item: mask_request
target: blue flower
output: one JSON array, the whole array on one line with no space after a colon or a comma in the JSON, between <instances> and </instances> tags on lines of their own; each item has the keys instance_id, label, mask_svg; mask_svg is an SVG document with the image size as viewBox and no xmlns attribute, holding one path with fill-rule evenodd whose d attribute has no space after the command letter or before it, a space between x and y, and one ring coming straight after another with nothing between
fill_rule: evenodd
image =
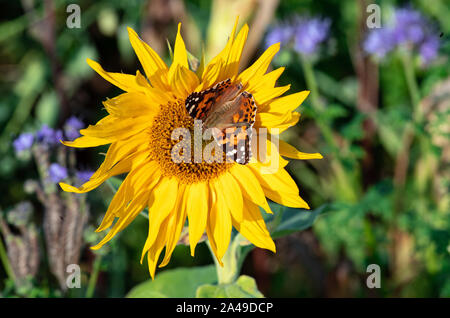
<instances>
[{"instance_id":1,"label":"blue flower","mask_svg":"<svg viewBox=\"0 0 450 318\"><path fill-rule=\"evenodd\" d=\"M306 18L298 18L294 26L294 49L300 53L307 55L311 55L317 52L320 44L324 42L328 38L330 29L331 22L329 19L313 18Z\"/></svg>"},{"instance_id":2,"label":"blue flower","mask_svg":"<svg viewBox=\"0 0 450 318\"><path fill-rule=\"evenodd\" d=\"M49 171L48 171L50 179L55 183L57 183L64 179L68 177L67 169L57 163L52 163L49 168Z\"/></svg>"},{"instance_id":3,"label":"blue flower","mask_svg":"<svg viewBox=\"0 0 450 318\"><path fill-rule=\"evenodd\" d=\"M31 133L21 133L13 142L13 146L15 150L16 153L23 152L21 151L28 150L33 145L34 139L34 135Z\"/></svg>"},{"instance_id":4,"label":"blue flower","mask_svg":"<svg viewBox=\"0 0 450 318\"><path fill-rule=\"evenodd\" d=\"M66 137L70 140L74 140L80 136L79 130L83 128L84 127L84 123L76 117L72 116L65 122L64 127L64 133Z\"/></svg>"},{"instance_id":5,"label":"blue flower","mask_svg":"<svg viewBox=\"0 0 450 318\"><path fill-rule=\"evenodd\" d=\"M76 177L83 183L87 182L90 179L94 172L90 170L81 170L76 172Z\"/></svg>"},{"instance_id":6,"label":"blue flower","mask_svg":"<svg viewBox=\"0 0 450 318\"><path fill-rule=\"evenodd\" d=\"M283 45L286 45L292 38L293 34L293 30L291 26L287 25L280 25L282 24L275 26L270 30L266 36L265 42L266 48L272 45L273 44L280 42L282 46Z\"/></svg>"},{"instance_id":7,"label":"blue flower","mask_svg":"<svg viewBox=\"0 0 450 318\"><path fill-rule=\"evenodd\" d=\"M399 44L410 43L414 44L418 44L423 41L426 35L427 29L427 22L420 12L414 10L409 8L402 8L394 10L394 20L395 25L393 31L396 41Z\"/></svg>"},{"instance_id":8,"label":"blue flower","mask_svg":"<svg viewBox=\"0 0 450 318\"><path fill-rule=\"evenodd\" d=\"M55 130L49 127L48 127L45 123L37 133L36 135L37 141L44 145L51 146L59 143L59 142L62 138L62 131L60 130Z\"/></svg>"},{"instance_id":9,"label":"blue flower","mask_svg":"<svg viewBox=\"0 0 450 318\"><path fill-rule=\"evenodd\" d=\"M386 55L393 50L396 44L394 35L391 29L387 28L378 28L380 29L375 29L371 32L370 32L363 45L364 50L368 53L378 57L378 58L382 58Z\"/></svg>"},{"instance_id":10,"label":"blue flower","mask_svg":"<svg viewBox=\"0 0 450 318\"><path fill-rule=\"evenodd\" d=\"M386 56L391 51L399 47L402 47L408 50L418 52L425 64L429 63L437 57L440 45L440 41L435 30L432 25L421 13L410 8L399 8L394 10L393 19L390 25L384 28L371 30L363 44L364 50L370 54L382 58Z\"/></svg>"},{"instance_id":11,"label":"blue flower","mask_svg":"<svg viewBox=\"0 0 450 318\"><path fill-rule=\"evenodd\" d=\"M425 64L427 64L437 58L440 45L440 41L438 37L437 36L433 37L430 36L430 37L420 45L419 52Z\"/></svg>"}]
</instances>

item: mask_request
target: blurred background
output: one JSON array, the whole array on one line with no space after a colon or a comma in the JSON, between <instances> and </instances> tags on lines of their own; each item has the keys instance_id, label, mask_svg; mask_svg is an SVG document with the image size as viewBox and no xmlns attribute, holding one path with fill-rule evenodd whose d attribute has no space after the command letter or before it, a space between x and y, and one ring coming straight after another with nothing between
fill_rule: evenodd
<instances>
[{"instance_id":1,"label":"blurred background","mask_svg":"<svg viewBox=\"0 0 450 318\"><path fill-rule=\"evenodd\" d=\"M141 67L129 43L126 27L130 26L170 64L169 43L174 44L177 22L182 22L182 34L190 54L200 57L203 51L208 60L222 48L238 14L240 24L249 23L250 31L241 62L241 70L254 61L271 43L282 42L272 68L287 67L278 81L279 85L293 84L289 93L309 89L312 93L299 109L302 116L298 125L286 131L281 137L305 152L322 152L324 160L292 161L287 168L299 186L300 193L313 208L322 207L322 213L311 228L276 240L277 254L259 249L253 249L244 262L242 272L255 278L260 291L267 297L450 297L450 19L450 2L446 0L384 1L347 0L150 0L12 1L0 0L0 165L0 297L124 297L133 286L149 279L147 266L138 262L147 233L147 219L139 217L107 246L95 252L88 247L102 237L94 232L117 186L115 179L86 195L63 194L56 183L62 180L81 185L99 165L107 148L69 149L59 144L58 139L72 140L77 137L79 129L95 122L107 114L100 102L120 94L119 90L94 73L85 62L86 58L99 61L106 70L134 74ZM162 270L211 264L212 260L205 244L198 246L195 259L191 257L187 246L179 244L169 265ZM65 281L67 263L81 266L81 288L68 290ZM381 271L381 288L369 289L366 285L368 264L379 264Z\"/></svg>"}]
</instances>

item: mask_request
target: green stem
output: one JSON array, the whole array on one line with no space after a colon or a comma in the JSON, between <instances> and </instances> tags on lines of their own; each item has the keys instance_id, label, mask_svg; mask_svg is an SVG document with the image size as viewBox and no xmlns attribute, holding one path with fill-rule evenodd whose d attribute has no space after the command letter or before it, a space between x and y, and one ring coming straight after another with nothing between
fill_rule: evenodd
<instances>
[{"instance_id":1,"label":"green stem","mask_svg":"<svg viewBox=\"0 0 450 318\"><path fill-rule=\"evenodd\" d=\"M316 78L314 74L313 66L309 59L300 54L300 58L304 72L305 79L311 95L311 102L316 111L320 111L320 112L324 110L324 107L319 98L318 89Z\"/></svg>"},{"instance_id":2,"label":"green stem","mask_svg":"<svg viewBox=\"0 0 450 318\"><path fill-rule=\"evenodd\" d=\"M319 98L318 87L312 63L309 59L300 54L300 59L304 73L306 83L311 95L311 104L313 108L318 115L316 119L319 127L327 143L337 150L337 146L331 130L329 126L323 120L321 114L325 111L325 107Z\"/></svg>"},{"instance_id":3,"label":"green stem","mask_svg":"<svg viewBox=\"0 0 450 318\"><path fill-rule=\"evenodd\" d=\"M237 234L228 248L225 254L222 259L223 266L220 265L215 256L210 245L209 240L206 241L209 249L212 255L216 268L218 280L218 284L228 284L232 283L236 280L239 275L240 269L240 262L239 262L241 250L240 247L240 243L246 239L240 234Z\"/></svg>"},{"instance_id":4,"label":"green stem","mask_svg":"<svg viewBox=\"0 0 450 318\"><path fill-rule=\"evenodd\" d=\"M337 143L330 125L326 120L326 116L322 116L326 109L319 97L319 92L313 65L309 59L301 54L300 55L300 59L304 73L305 79L307 86L310 91L311 100L311 104L316 114L316 122L327 144L337 153L340 149ZM339 159L335 158L332 165L336 178L342 186L341 187L345 194L347 199L353 202L357 200L357 194L352 182L349 178Z\"/></svg>"},{"instance_id":5,"label":"green stem","mask_svg":"<svg viewBox=\"0 0 450 318\"><path fill-rule=\"evenodd\" d=\"M9 278L13 281L15 281L15 276L12 270L6 250L3 243L1 239L0 240L0 258L2 262L5 269L5 271Z\"/></svg>"},{"instance_id":6,"label":"green stem","mask_svg":"<svg viewBox=\"0 0 450 318\"><path fill-rule=\"evenodd\" d=\"M405 75L408 90L413 108L413 118L416 123L421 119L420 96L420 92L419 87L416 80L416 74L415 76L414 66L412 62L411 57L409 54L406 53L401 55L401 58Z\"/></svg>"},{"instance_id":7,"label":"green stem","mask_svg":"<svg viewBox=\"0 0 450 318\"><path fill-rule=\"evenodd\" d=\"M97 255L94 261L93 268L93 270L90 276L86 293L86 298L92 298L94 293L98 277L100 270L102 258L102 255Z\"/></svg>"}]
</instances>

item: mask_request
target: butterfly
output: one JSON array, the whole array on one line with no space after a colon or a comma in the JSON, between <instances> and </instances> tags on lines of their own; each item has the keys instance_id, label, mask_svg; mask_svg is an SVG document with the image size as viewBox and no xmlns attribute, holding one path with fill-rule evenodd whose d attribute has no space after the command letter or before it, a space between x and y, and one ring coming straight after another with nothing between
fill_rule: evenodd
<instances>
[{"instance_id":1,"label":"butterfly","mask_svg":"<svg viewBox=\"0 0 450 318\"><path fill-rule=\"evenodd\" d=\"M226 155L227 160L231 160L243 165L247 164L252 156L251 151L251 146L252 128L255 122L257 107L252 94L243 90L243 85L240 83L232 83L231 79L227 79L205 90L191 93L185 100L185 106L187 111L192 118L202 121L203 129L213 128L213 137L220 147L221 146Z\"/></svg>"}]
</instances>

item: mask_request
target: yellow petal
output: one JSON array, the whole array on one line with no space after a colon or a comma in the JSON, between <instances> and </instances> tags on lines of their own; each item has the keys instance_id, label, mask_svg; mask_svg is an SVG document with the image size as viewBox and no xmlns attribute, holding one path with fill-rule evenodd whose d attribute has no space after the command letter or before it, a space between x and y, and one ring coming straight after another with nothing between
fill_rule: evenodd
<instances>
[{"instance_id":1,"label":"yellow petal","mask_svg":"<svg viewBox=\"0 0 450 318\"><path fill-rule=\"evenodd\" d=\"M146 188L151 189L158 183L161 176L158 165L154 161L149 162L145 161L133 168L122 183L111 201L103 219L99 227L97 228L96 232L100 232L110 227L116 217L123 217L127 211L126 208L130 199L136 196Z\"/></svg>"},{"instance_id":2,"label":"yellow petal","mask_svg":"<svg viewBox=\"0 0 450 318\"><path fill-rule=\"evenodd\" d=\"M174 75L171 78L171 82L172 90L179 99L184 99L191 93L192 93L199 84L199 81L196 74L184 66L179 65L175 67Z\"/></svg>"},{"instance_id":3,"label":"yellow petal","mask_svg":"<svg viewBox=\"0 0 450 318\"><path fill-rule=\"evenodd\" d=\"M103 104L110 115L117 117L130 117L145 116L149 116L148 120L152 119L158 109L156 106L151 104L145 94L133 92L134 93L125 93L111 99L106 100Z\"/></svg>"},{"instance_id":4,"label":"yellow petal","mask_svg":"<svg viewBox=\"0 0 450 318\"><path fill-rule=\"evenodd\" d=\"M189 224L189 241L190 245L191 255L194 256L195 248L198 242L205 231L207 221L207 217L209 209L209 189L207 183L196 183L186 187L187 195L187 212Z\"/></svg>"},{"instance_id":5,"label":"yellow petal","mask_svg":"<svg viewBox=\"0 0 450 318\"><path fill-rule=\"evenodd\" d=\"M168 219L166 219L161 225L158 229L157 237L153 245L149 248L147 256L149 272L153 280L154 279L156 267L159 257L165 245L167 234L171 231L168 228ZM144 257L145 253L144 251L143 255ZM141 261L142 264L142 258Z\"/></svg>"},{"instance_id":6,"label":"yellow petal","mask_svg":"<svg viewBox=\"0 0 450 318\"><path fill-rule=\"evenodd\" d=\"M247 38L249 29L246 23L241 29L235 40L232 43L230 51L228 55L226 66L223 71L223 76L222 74L223 79L232 78L236 76L238 72L240 59L242 54L243 48Z\"/></svg>"},{"instance_id":7,"label":"yellow petal","mask_svg":"<svg viewBox=\"0 0 450 318\"><path fill-rule=\"evenodd\" d=\"M208 220L212 235L214 239L215 243L217 247L217 257L220 261L225 253L229 245L231 234L232 229L231 216L226 200L221 191L222 189L217 181L210 182L211 190L215 195L215 204L211 208L210 214Z\"/></svg>"},{"instance_id":8,"label":"yellow petal","mask_svg":"<svg viewBox=\"0 0 450 318\"><path fill-rule=\"evenodd\" d=\"M247 200L251 201L262 207L267 213L273 213L270 208L268 204L262 188L258 180L255 176L249 169L247 166L239 165L234 165L230 170L231 174L239 184L243 194Z\"/></svg>"},{"instance_id":9,"label":"yellow petal","mask_svg":"<svg viewBox=\"0 0 450 318\"><path fill-rule=\"evenodd\" d=\"M147 251L154 243L157 237L160 226L170 213L172 213L177 199L178 189L178 181L174 178L162 178L158 184L151 193L148 201L149 211L149 233L142 252L141 263L143 258L143 257Z\"/></svg>"},{"instance_id":10,"label":"yellow petal","mask_svg":"<svg viewBox=\"0 0 450 318\"><path fill-rule=\"evenodd\" d=\"M308 204L300 197L298 188L295 182L283 168L278 170L278 172L271 174L267 173L263 173L264 169L259 163L256 163L249 166L260 182L266 196L270 199L278 203L289 207L310 209L309 208Z\"/></svg>"},{"instance_id":11,"label":"yellow petal","mask_svg":"<svg viewBox=\"0 0 450 318\"><path fill-rule=\"evenodd\" d=\"M85 193L90 191L96 188L100 185L107 179L113 176L121 174L127 172L131 169L133 164L139 164L145 158L146 154L141 152L142 153L133 153L123 160L119 162L115 165L110 170L106 171L97 177L91 177L90 180L85 183L79 188L60 182L59 184L64 191L68 192L81 193Z\"/></svg>"},{"instance_id":12,"label":"yellow petal","mask_svg":"<svg viewBox=\"0 0 450 318\"><path fill-rule=\"evenodd\" d=\"M87 136L82 136L72 141L61 141L62 144L66 146L78 148L95 147L102 145L105 145L113 142L116 139L112 138L106 139Z\"/></svg>"},{"instance_id":13,"label":"yellow petal","mask_svg":"<svg viewBox=\"0 0 450 318\"><path fill-rule=\"evenodd\" d=\"M307 97L311 91L302 91L297 93L296 93L285 96L278 98L267 104L266 104L265 108L261 108L259 112L277 113L281 113L281 114L294 111L298 106L302 104Z\"/></svg>"},{"instance_id":14,"label":"yellow petal","mask_svg":"<svg viewBox=\"0 0 450 318\"><path fill-rule=\"evenodd\" d=\"M184 225L186 220L186 216L187 210L186 211L187 201L187 196L185 190L185 186L180 183L178 191L177 202L173 211L169 216L170 220L169 219L168 227L170 231L167 238L164 258L159 267L164 267L169 263L171 256L177 244L181 234Z\"/></svg>"},{"instance_id":15,"label":"yellow petal","mask_svg":"<svg viewBox=\"0 0 450 318\"><path fill-rule=\"evenodd\" d=\"M181 28L181 23L178 24L178 29L175 43L174 52L174 56L173 61L170 67L168 75L169 79L169 83L171 83L176 70L177 66L183 66L189 69L188 62L188 58L186 49L185 44L180 32Z\"/></svg>"},{"instance_id":16,"label":"yellow petal","mask_svg":"<svg viewBox=\"0 0 450 318\"><path fill-rule=\"evenodd\" d=\"M264 75L257 81L250 81L248 87L246 88L254 94L258 94L259 91L264 91L273 89L275 86L276 82L283 72L284 72L285 68L281 67L268 73Z\"/></svg>"},{"instance_id":17,"label":"yellow petal","mask_svg":"<svg viewBox=\"0 0 450 318\"><path fill-rule=\"evenodd\" d=\"M106 139L112 139L116 140L125 139L129 137L138 133L146 128L150 127L151 123L146 116L140 116L139 117L127 118L118 118L116 117L109 121L100 123L100 122L95 125L90 125L85 129L80 130L80 134L87 136Z\"/></svg>"},{"instance_id":18,"label":"yellow petal","mask_svg":"<svg viewBox=\"0 0 450 318\"><path fill-rule=\"evenodd\" d=\"M201 82L197 88L196 87L196 91L199 91L204 90L212 86L216 83L219 82L219 77L221 72L222 66L225 62L222 61L222 60L218 60L214 63L209 63L206 67L204 72L203 73Z\"/></svg>"},{"instance_id":19,"label":"yellow petal","mask_svg":"<svg viewBox=\"0 0 450 318\"><path fill-rule=\"evenodd\" d=\"M276 136L269 136L272 138L262 138L265 144L260 145L259 134L258 137L258 147L257 152L252 154L253 156L250 162L249 167L256 162L258 162L258 168L264 169L261 172L268 173L275 173L281 168L285 167L288 163L288 161L281 157L278 151L278 148Z\"/></svg>"},{"instance_id":20,"label":"yellow petal","mask_svg":"<svg viewBox=\"0 0 450 318\"><path fill-rule=\"evenodd\" d=\"M273 58L280 48L280 43L277 43L270 46L258 59L254 64L242 72L237 78L244 84L244 89L246 86L250 80L257 82L259 81L261 76L265 73Z\"/></svg>"},{"instance_id":21,"label":"yellow petal","mask_svg":"<svg viewBox=\"0 0 450 318\"><path fill-rule=\"evenodd\" d=\"M300 118L300 113L296 112L283 114L269 113L264 113L257 115L255 122L255 128L266 127L271 134L278 135L285 131L287 129L297 124Z\"/></svg>"},{"instance_id":22,"label":"yellow petal","mask_svg":"<svg viewBox=\"0 0 450 318\"><path fill-rule=\"evenodd\" d=\"M134 153L135 154L140 152L147 147L148 138L146 134L138 134L129 138L122 140L117 141L111 144L107 151L105 158L103 162L97 170L91 177L91 179L96 178L110 169L118 162L122 160L128 156Z\"/></svg>"},{"instance_id":23,"label":"yellow petal","mask_svg":"<svg viewBox=\"0 0 450 318\"><path fill-rule=\"evenodd\" d=\"M259 209L257 205L253 204L252 202L248 202L244 207L244 216L243 220L239 222L233 218L233 226L248 240L253 244L258 247L263 248L270 250L275 253L276 251L275 245L267 229L264 221L262 217Z\"/></svg>"},{"instance_id":24,"label":"yellow petal","mask_svg":"<svg viewBox=\"0 0 450 318\"><path fill-rule=\"evenodd\" d=\"M124 229L144 208L147 202L148 195L147 191L142 191L138 196L134 197L125 210L124 216L119 218L117 222L115 223L113 227L101 241L96 245L91 247L91 249L96 250L100 249L101 247L113 238L116 234Z\"/></svg>"},{"instance_id":25,"label":"yellow petal","mask_svg":"<svg viewBox=\"0 0 450 318\"><path fill-rule=\"evenodd\" d=\"M253 92L253 96L257 105L262 105L270 101L275 98L279 97L280 96L290 89L290 83L289 85L278 87L263 89L259 90L254 93Z\"/></svg>"},{"instance_id":26,"label":"yellow petal","mask_svg":"<svg viewBox=\"0 0 450 318\"><path fill-rule=\"evenodd\" d=\"M216 240L213 231L213 223L211 219L211 211L208 215L206 226L206 231L210 247L217 260L219 264L223 267L223 263L221 259L218 254L218 250ZM209 201L210 212L215 205L216 205L217 201L217 196L213 189L211 184L209 184L209 191L210 193L208 203Z\"/></svg>"},{"instance_id":27,"label":"yellow petal","mask_svg":"<svg viewBox=\"0 0 450 318\"><path fill-rule=\"evenodd\" d=\"M100 64L92 60L88 59L87 58L87 62L92 69L93 69L101 76L106 80L123 90L129 92L144 92L146 88L142 86L138 85L138 84L134 75L125 74L121 73L115 73L107 72L102 68Z\"/></svg>"},{"instance_id":28,"label":"yellow petal","mask_svg":"<svg viewBox=\"0 0 450 318\"><path fill-rule=\"evenodd\" d=\"M202 82L205 82L205 79L212 77L212 75L208 73L217 74L216 81L212 82L206 81L210 85L223 80L227 79L231 71L228 67L228 62L233 46L234 39L237 27L238 21L237 17L231 33L228 41L224 49L208 63L202 76ZM237 56L239 48L239 44L236 44L235 48L236 52L236 56L234 58ZM241 36L244 36L245 30L244 26L244 30Z\"/></svg>"},{"instance_id":29,"label":"yellow petal","mask_svg":"<svg viewBox=\"0 0 450 318\"><path fill-rule=\"evenodd\" d=\"M238 221L242 220L243 216L243 202L242 193L239 185L230 173L223 173L218 179L216 184L216 188L218 192L223 196L228 206L229 210L236 220Z\"/></svg>"},{"instance_id":30,"label":"yellow petal","mask_svg":"<svg viewBox=\"0 0 450 318\"><path fill-rule=\"evenodd\" d=\"M169 89L168 80L168 69L165 63L153 49L142 40L139 37L136 32L132 29L128 27L128 31L130 42L135 52L139 59L147 77L152 85L161 89Z\"/></svg>"},{"instance_id":31,"label":"yellow petal","mask_svg":"<svg viewBox=\"0 0 450 318\"><path fill-rule=\"evenodd\" d=\"M296 148L289 144L281 140L279 140L279 151L281 155L289 158L296 159L306 160L311 159L321 159L324 157L319 153L304 153L297 150Z\"/></svg>"},{"instance_id":32,"label":"yellow petal","mask_svg":"<svg viewBox=\"0 0 450 318\"><path fill-rule=\"evenodd\" d=\"M269 113L263 112L265 113L258 113L256 114L255 123L255 127L277 127L282 124L288 120L292 117L292 114L288 112L289 113Z\"/></svg>"}]
</instances>

